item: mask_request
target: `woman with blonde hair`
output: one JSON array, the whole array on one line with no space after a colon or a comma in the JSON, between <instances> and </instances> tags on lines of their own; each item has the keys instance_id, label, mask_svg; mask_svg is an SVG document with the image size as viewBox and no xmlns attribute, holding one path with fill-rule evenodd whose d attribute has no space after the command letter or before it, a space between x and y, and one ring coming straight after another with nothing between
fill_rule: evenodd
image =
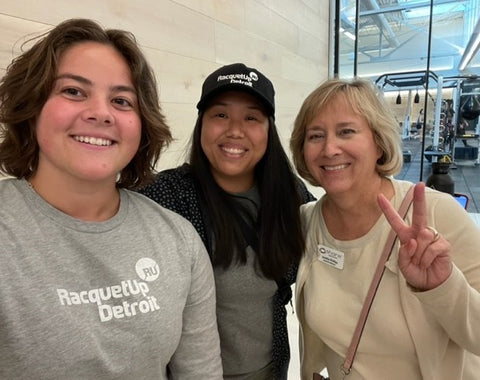
<instances>
[{"instance_id":1,"label":"woman with blonde hair","mask_svg":"<svg viewBox=\"0 0 480 380\"><path fill-rule=\"evenodd\" d=\"M433 380L462 379L475 380L480 372L480 330L475 326L480 318L480 262L478 254L480 231L458 202L448 194L393 178L401 169L402 161L400 135L395 122L372 83L364 80L331 79L324 82L305 99L296 119L291 141L294 162L299 173L312 184L323 188L326 192L319 200L302 206L301 211L306 233L306 252L299 266L296 289L297 314L301 328L301 379L312 379L312 373L327 369L331 379L343 379L342 366L350 379L426 379ZM397 237L386 263L379 266L382 276L365 323L353 361L344 362L373 277L388 236L392 228ZM410 188L414 188L413 203L403 220L397 211Z\"/></svg>"}]
</instances>

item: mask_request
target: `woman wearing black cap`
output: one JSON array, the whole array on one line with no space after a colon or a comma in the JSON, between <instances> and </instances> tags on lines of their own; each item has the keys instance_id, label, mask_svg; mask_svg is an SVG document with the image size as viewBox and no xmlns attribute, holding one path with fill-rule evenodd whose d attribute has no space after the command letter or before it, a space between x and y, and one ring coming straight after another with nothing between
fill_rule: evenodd
<instances>
[{"instance_id":1,"label":"woman wearing black cap","mask_svg":"<svg viewBox=\"0 0 480 380\"><path fill-rule=\"evenodd\" d=\"M304 245L299 217L299 205L314 199L294 173L279 138L274 120L274 89L270 80L257 70L238 63L222 67L208 76L203 84L201 98L197 105L199 112L193 135L188 164L159 173L154 183L140 191L162 205L182 215L194 225L206 246L214 268L217 293L217 318L221 342L224 379L286 379L289 359L289 350L285 306L291 298L291 285L295 279L297 267Z\"/></svg>"}]
</instances>

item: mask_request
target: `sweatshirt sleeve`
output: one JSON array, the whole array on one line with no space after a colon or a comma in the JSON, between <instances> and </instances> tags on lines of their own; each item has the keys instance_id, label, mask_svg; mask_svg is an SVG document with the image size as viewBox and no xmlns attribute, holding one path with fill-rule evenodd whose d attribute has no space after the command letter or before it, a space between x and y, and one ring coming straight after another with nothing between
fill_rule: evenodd
<instances>
[{"instance_id":1,"label":"sweatshirt sleeve","mask_svg":"<svg viewBox=\"0 0 480 380\"><path fill-rule=\"evenodd\" d=\"M191 283L188 297L183 313L183 324L181 338L176 351L169 364L170 378L183 380L198 379L219 380L223 379L219 338L217 327L216 314L215 292L213 272L207 253L198 235L194 234L192 240L193 258L191 268Z\"/></svg>"},{"instance_id":2,"label":"sweatshirt sleeve","mask_svg":"<svg viewBox=\"0 0 480 380\"><path fill-rule=\"evenodd\" d=\"M480 320L480 230L461 206L448 194L434 197L431 201L432 207L430 215L432 219L430 223L451 245L452 260L454 265L451 276L442 284L436 288L429 291L415 293L418 298L429 312L434 316L444 329L450 338L460 346L476 355L480 355L480 328L477 327Z\"/></svg>"}]
</instances>

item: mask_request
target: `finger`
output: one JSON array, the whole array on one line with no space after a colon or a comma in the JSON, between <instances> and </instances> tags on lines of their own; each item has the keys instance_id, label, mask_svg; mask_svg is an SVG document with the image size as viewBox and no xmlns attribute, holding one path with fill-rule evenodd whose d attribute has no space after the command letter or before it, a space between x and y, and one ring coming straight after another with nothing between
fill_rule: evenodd
<instances>
[{"instance_id":1,"label":"finger","mask_svg":"<svg viewBox=\"0 0 480 380\"><path fill-rule=\"evenodd\" d=\"M411 266L413 257L417 248L417 246L416 241L412 239L404 244L401 245L400 248L399 252L398 261L399 268L403 271L407 269L410 264Z\"/></svg>"},{"instance_id":2,"label":"finger","mask_svg":"<svg viewBox=\"0 0 480 380\"><path fill-rule=\"evenodd\" d=\"M427 269L431 267L434 263L436 261L440 259L446 262L450 263L450 245L445 239L441 238L440 239L430 244L425 250L420 260L419 264L422 269ZM443 264L448 266L450 264Z\"/></svg>"},{"instance_id":3,"label":"finger","mask_svg":"<svg viewBox=\"0 0 480 380\"><path fill-rule=\"evenodd\" d=\"M413 202L412 223L412 227L417 234L423 229L427 226L427 216L425 196L425 185L423 182L419 182L419 183L415 185L414 191Z\"/></svg>"},{"instance_id":4,"label":"finger","mask_svg":"<svg viewBox=\"0 0 480 380\"><path fill-rule=\"evenodd\" d=\"M377 201L379 206L386 218L388 222L397 235L401 243L404 244L408 242L411 237L410 228L404 221L403 219L393 207L388 200L382 193L377 196Z\"/></svg>"},{"instance_id":5,"label":"finger","mask_svg":"<svg viewBox=\"0 0 480 380\"><path fill-rule=\"evenodd\" d=\"M432 247L441 237L439 233L432 227L427 226L427 227L420 231L417 237L417 241L418 247L416 255L416 259L414 259L414 262L421 265L420 263L423 262L427 263L428 258L425 259L425 254L432 252Z\"/></svg>"},{"instance_id":6,"label":"finger","mask_svg":"<svg viewBox=\"0 0 480 380\"><path fill-rule=\"evenodd\" d=\"M429 246L422 254L418 259L418 265L419 265L421 269L427 269L430 267L437 256L438 252L435 249L435 247Z\"/></svg>"},{"instance_id":7,"label":"finger","mask_svg":"<svg viewBox=\"0 0 480 380\"><path fill-rule=\"evenodd\" d=\"M424 253L428 248L434 241L433 233L428 227L420 230L416 236L415 241L416 239L417 247L416 252L412 258L412 262L416 265L420 265Z\"/></svg>"},{"instance_id":8,"label":"finger","mask_svg":"<svg viewBox=\"0 0 480 380\"><path fill-rule=\"evenodd\" d=\"M433 227L429 226L426 226L426 229L433 234L431 243L429 244L436 242L438 239L439 241L440 236L439 232Z\"/></svg>"}]
</instances>

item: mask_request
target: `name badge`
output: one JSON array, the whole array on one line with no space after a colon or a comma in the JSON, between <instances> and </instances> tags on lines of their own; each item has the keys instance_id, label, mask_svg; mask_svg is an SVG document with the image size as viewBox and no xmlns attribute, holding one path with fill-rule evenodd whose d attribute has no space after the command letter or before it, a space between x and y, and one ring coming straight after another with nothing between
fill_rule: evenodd
<instances>
[{"instance_id":1,"label":"name badge","mask_svg":"<svg viewBox=\"0 0 480 380\"><path fill-rule=\"evenodd\" d=\"M344 263L344 253L322 245L318 245L317 257L319 261L326 264L334 267L338 269L343 269Z\"/></svg>"}]
</instances>

